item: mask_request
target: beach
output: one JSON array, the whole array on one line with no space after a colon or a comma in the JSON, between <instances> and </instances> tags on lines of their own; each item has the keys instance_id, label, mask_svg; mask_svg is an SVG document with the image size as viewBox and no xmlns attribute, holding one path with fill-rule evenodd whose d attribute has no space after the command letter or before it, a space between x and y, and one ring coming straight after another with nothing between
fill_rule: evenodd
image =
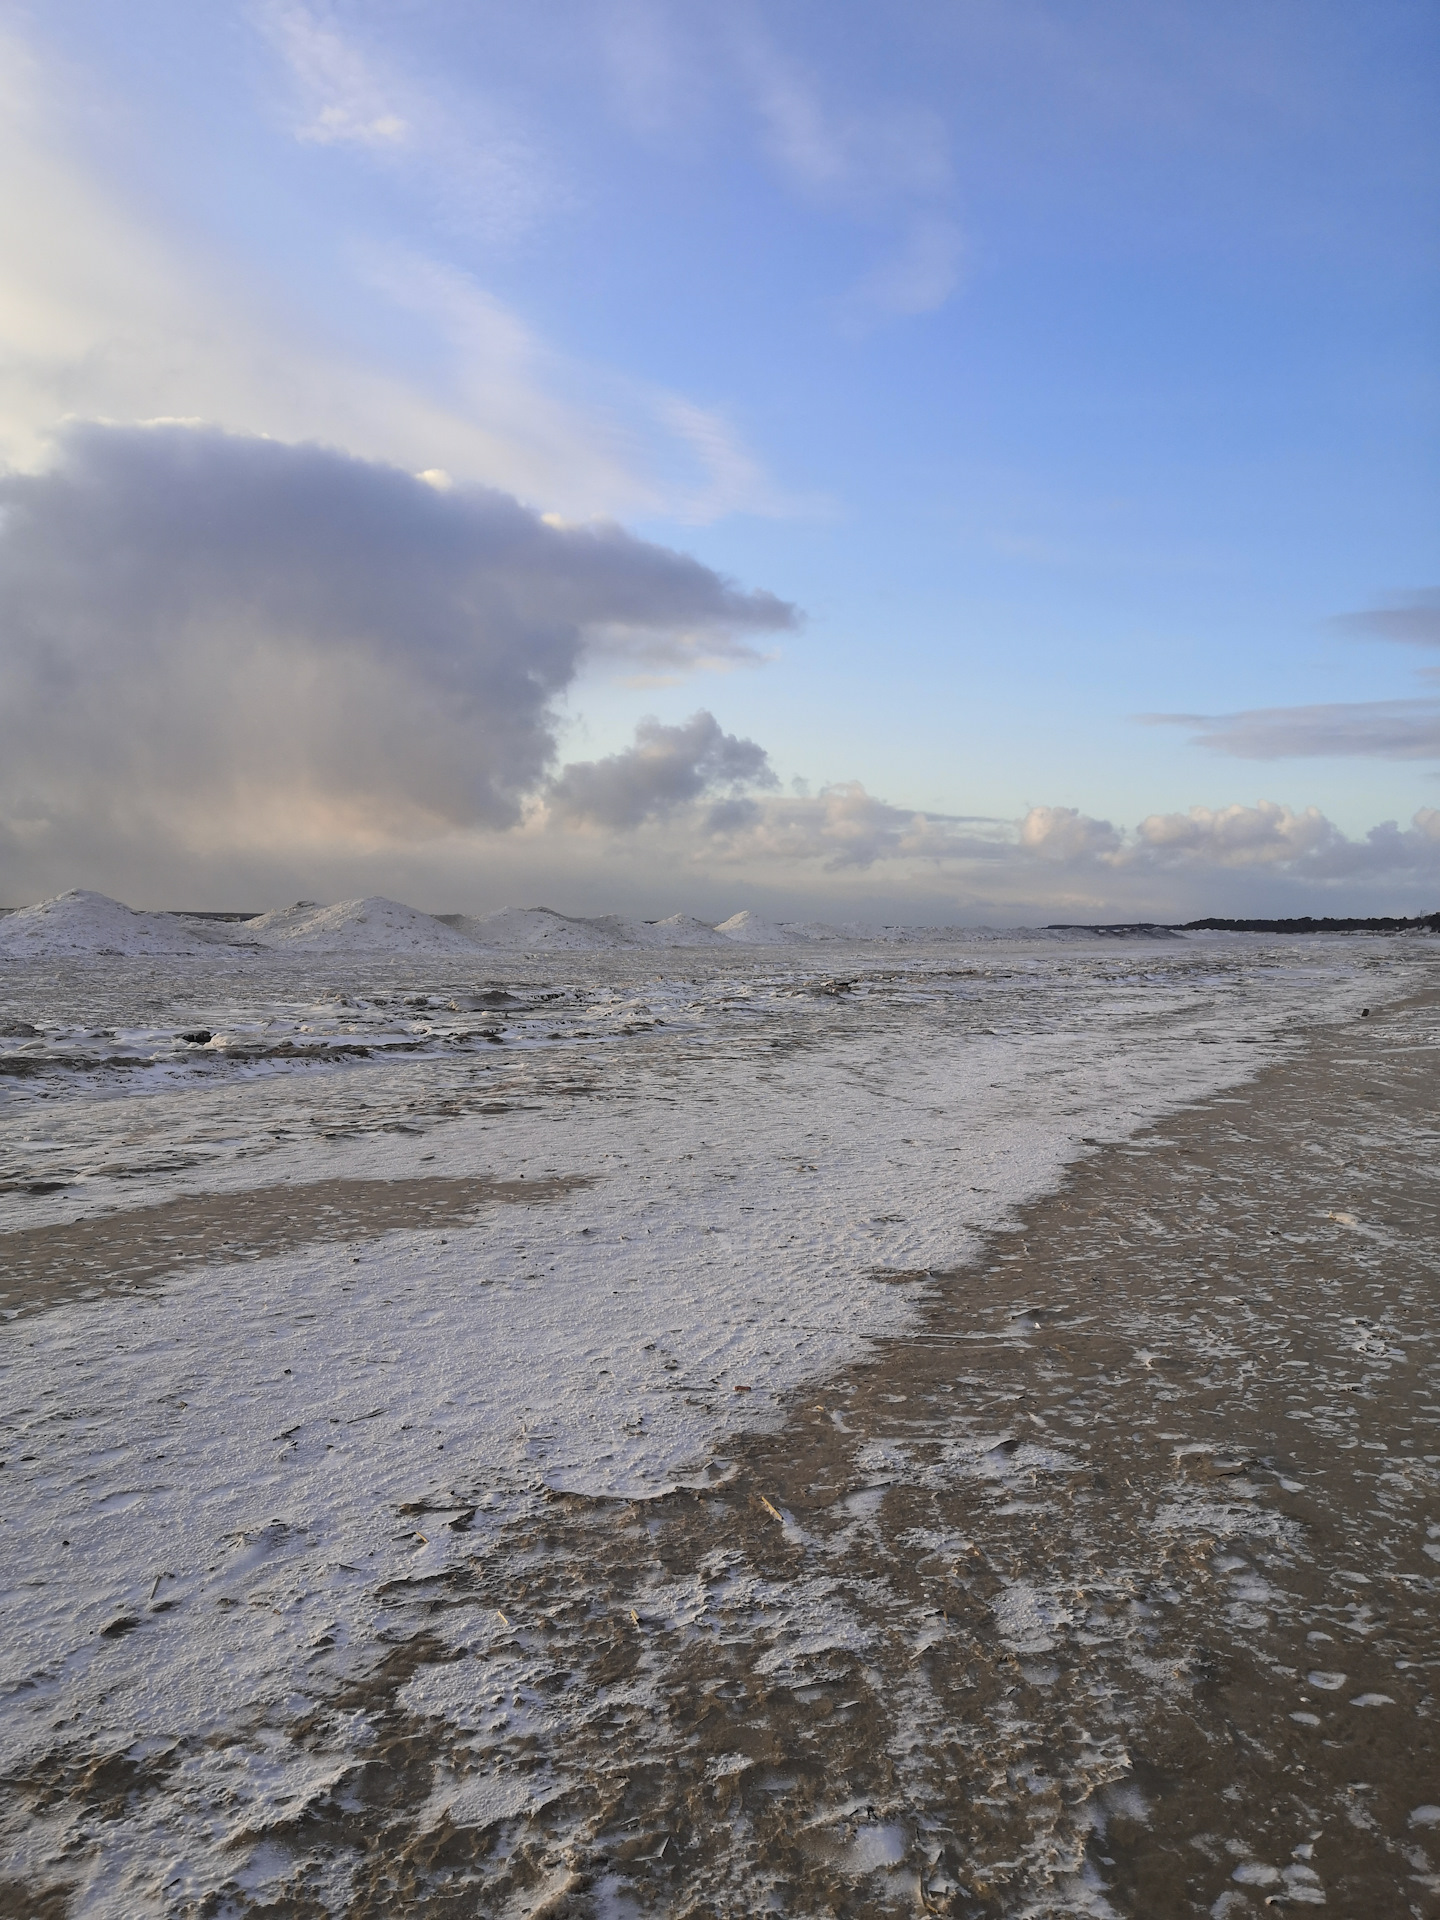
<instances>
[{"instance_id":1,"label":"beach","mask_svg":"<svg viewBox=\"0 0 1440 1920\"><path fill-rule=\"evenodd\" d=\"M30 1061L4 1125L7 1563L5 1911L32 1913L1243 1913L1279 1901L1371 1914L1435 1911L1434 1598L1440 1546L1434 1406L1436 996L1424 942L1019 942L794 955L513 957L478 974L394 961L54 963L8 977Z\"/></svg>"}]
</instances>

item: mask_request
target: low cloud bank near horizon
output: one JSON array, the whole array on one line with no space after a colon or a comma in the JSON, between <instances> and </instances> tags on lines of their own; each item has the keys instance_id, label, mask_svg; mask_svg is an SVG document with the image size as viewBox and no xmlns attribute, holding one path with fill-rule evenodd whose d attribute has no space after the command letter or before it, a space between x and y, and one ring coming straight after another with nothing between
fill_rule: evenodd
<instances>
[{"instance_id":1,"label":"low cloud bank near horizon","mask_svg":"<svg viewBox=\"0 0 1440 1920\"><path fill-rule=\"evenodd\" d=\"M427 841L229 847L202 855L177 838L141 844L98 823L83 843L35 845L0 822L9 907L83 884L139 904L264 909L298 898L339 899L380 892L437 911L483 911L503 905L546 905L574 914L621 912L649 919L682 909L715 923L744 906L779 919L880 919L932 923L1017 925L1059 920L1185 920L1215 914L1239 917L1420 913L1440 909L1440 809L1419 809L1407 826L1385 821L1357 839L1346 835L1316 807L1295 809L1272 802L1148 815L1131 831L1065 806L1036 806L1017 822L971 820L906 811L849 782L812 795L750 794L654 809L641 753L584 765L569 815L556 804L512 831L457 832ZM615 826L604 816L630 818L650 806L644 824ZM709 737L710 727L690 724L691 738Z\"/></svg>"}]
</instances>

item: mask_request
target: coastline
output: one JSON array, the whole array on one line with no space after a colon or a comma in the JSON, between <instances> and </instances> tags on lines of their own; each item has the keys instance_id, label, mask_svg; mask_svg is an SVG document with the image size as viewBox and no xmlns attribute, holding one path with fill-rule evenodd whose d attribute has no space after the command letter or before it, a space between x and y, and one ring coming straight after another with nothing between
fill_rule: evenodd
<instances>
[{"instance_id":1,"label":"coastline","mask_svg":"<svg viewBox=\"0 0 1440 1920\"><path fill-rule=\"evenodd\" d=\"M790 1393L780 1428L736 1437L704 1482L644 1500L562 1492L470 1550L448 1507L409 1525L446 1531L456 1551L381 1590L380 1660L353 1667L290 1733L310 1767L271 1843L295 1848L295 1874L251 1896L234 1883L235 1911L313 1911L324 1880L353 1912L538 1912L590 1915L633 1895L647 1912L747 1912L745 1889L773 1885L785 1910L893 1911L1186 1912L1193 1893L1164 1879L1176 1857L1210 1878L1205 1900L1306 1899L1302 1870L1374 1914L1415 1874L1396 1849L1425 1845L1368 1757L1364 1777L1391 1796L1367 1880L1335 1880L1320 1841L1203 1824L1205 1765L1275 1746L1274 1689L1286 1687L1284 1772L1313 1765L1348 1713L1364 1742L1412 1755L1431 1709L1413 1681L1347 1667L1344 1688L1310 1687L1287 1644L1255 1654L1299 1610L1338 1626L1294 1570L1301 1547L1365 1516L1319 1501L1337 1468L1304 1450L1376 1405L1393 1451L1396 1360L1354 1347L1404 1304L1366 1299L1376 1230L1435 1250L1421 1182L1433 1162L1434 998L1424 996L1311 1036L1304 1049L1080 1162L958 1273L887 1272L919 1301L918 1314L833 1376ZM1363 1387L1335 1403L1356 1413L1263 1428L1242 1367L1278 1340L1315 1336L1315 1306L1334 1285ZM160 1817L177 1753L164 1745L134 1765L126 1791ZM51 1768L45 1798L94 1813L94 1754ZM1297 1234L1292 1285L1322 1289L1298 1303L1246 1268L1252 1242L1267 1273ZM1400 1130L1367 1171L1329 1153L1356 1138L1363 1125ZM1381 1801L1325 1814L1364 1834ZM1183 1772L1203 1781L1198 1802L1166 1787ZM1258 1619L1213 1630L1228 1606ZM1330 1348L1303 1363L1329 1382ZM1434 1490L1434 1462L1402 1470ZM1218 1259L1200 1303L1192 1273ZM1404 1144L1428 1125L1428 1162ZM183 1875L164 1912L186 1912ZM346 1717L366 1738L336 1742ZM1367 1691L1392 1704L1350 1708ZM1385 1727L1405 1713L1405 1743Z\"/></svg>"}]
</instances>

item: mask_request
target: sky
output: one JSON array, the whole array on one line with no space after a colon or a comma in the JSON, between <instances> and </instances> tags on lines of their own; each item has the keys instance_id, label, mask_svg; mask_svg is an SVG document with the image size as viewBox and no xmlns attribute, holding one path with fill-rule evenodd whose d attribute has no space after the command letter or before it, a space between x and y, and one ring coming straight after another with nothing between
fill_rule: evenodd
<instances>
[{"instance_id":1,"label":"sky","mask_svg":"<svg viewBox=\"0 0 1440 1920\"><path fill-rule=\"evenodd\" d=\"M1439 14L1418 0L548 0L206 0L0 2L0 905L88 885L140 904L246 908L383 891L436 911L543 903L564 910L986 923L1440 908Z\"/></svg>"}]
</instances>

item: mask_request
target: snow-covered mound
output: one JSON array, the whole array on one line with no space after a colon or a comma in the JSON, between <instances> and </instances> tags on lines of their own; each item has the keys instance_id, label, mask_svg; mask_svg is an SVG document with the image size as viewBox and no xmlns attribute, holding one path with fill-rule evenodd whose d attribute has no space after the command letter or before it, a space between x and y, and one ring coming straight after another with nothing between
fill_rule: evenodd
<instances>
[{"instance_id":1,"label":"snow-covered mound","mask_svg":"<svg viewBox=\"0 0 1440 1920\"><path fill-rule=\"evenodd\" d=\"M663 920L652 922L631 922L627 924L635 944L647 947L726 947L732 944L731 940L712 925L688 914L675 914Z\"/></svg>"},{"instance_id":2,"label":"snow-covered mound","mask_svg":"<svg viewBox=\"0 0 1440 1920\"><path fill-rule=\"evenodd\" d=\"M476 944L515 951L597 951L635 944L622 922L612 917L595 921L563 915L548 908L511 908L500 909L477 917L464 917L460 924L465 934Z\"/></svg>"},{"instance_id":3,"label":"snow-covered mound","mask_svg":"<svg viewBox=\"0 0 1440 1920\"><path fill-rule=\"evenodd\" d=\"M195 922L166 913L138 912L107 896L88 890L71 890L49 900L0 916L0 958L184 954L197 953L233 943L234 929L221 923Z\"/></svg>"},{"instance_id":4,"label":"snow-covered mound","mask_svg":"<svg viewBox=\"0 0 1440 1920\"><path fill-rule=\"evenodd\" d=\"M715 931L738 943L759 946L777 946L790 944L794 937L792 931L781 924L768 920L748 909L735 914L718 925Z\"/></svg>"},{"instance_id":5,"label":"snow-covered mound","mask_svg":"<svg viewBox=\"0 0 1440 1920\"><path fill-rule=\"evenodd\" d=\"M243 923L244 936L281 950L446 954L474 954L474 943L465 933L407 905L378 895L324 906L304 901Z\"/></svg>"},{"instance_id":6,"label":"snow-covered mound","mask_svg":"<svg viewBox=\"0 0 1440 1920\"><path fill-rule=\"evenodd\" d=\"M741 944L760 946L798 945L841 940L846 937L838 928L816 921L774 923L748 909L719 924L716 931Z\"/></svg>"}]
</instances>

